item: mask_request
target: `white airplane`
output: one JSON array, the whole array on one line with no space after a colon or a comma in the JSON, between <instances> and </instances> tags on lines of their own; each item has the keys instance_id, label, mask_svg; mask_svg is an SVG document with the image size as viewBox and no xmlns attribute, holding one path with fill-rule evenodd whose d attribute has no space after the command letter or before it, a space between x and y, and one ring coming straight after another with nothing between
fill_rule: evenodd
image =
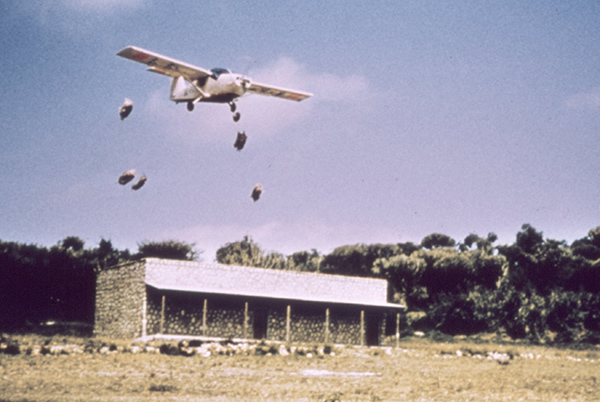
<instances>
[{"instance_id":1,"label":"white airplane","mask_svg":"<svg viewBox=\"0 0 600 402\"><path fill-rule=\"evenodd\" d=\"M130 45L122 50L116 55L142 63L150 67L148 71L165 75L172 77L170 92L170 99L176 103L185 102L189 111L194 110L194 105L199 102L227 103L234 114L233 119L237 122L240 117L240 113L235 113L236 107L235 101L246 93L251 93L269 96L273 96L296 101L301 101L313 95L309 93L253 82L243 75L234 73L227 69L221 68L215 68L208 70Z\"/></svg>"}]
</instances>

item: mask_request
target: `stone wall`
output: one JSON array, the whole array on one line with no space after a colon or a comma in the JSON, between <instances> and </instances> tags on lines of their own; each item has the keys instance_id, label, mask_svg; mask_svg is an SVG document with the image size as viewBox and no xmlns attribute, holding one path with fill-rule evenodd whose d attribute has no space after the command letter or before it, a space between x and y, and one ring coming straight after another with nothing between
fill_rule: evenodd
<instances>
[{"instance_id":1,"label":"stone wall","mask_svg":"<svg viewBox=\"0 0 600 402\"><path fill-rule=\"evenodd\" d=\"M117 338L134 338L146 335L164 334L229 338L262 338L273 341L344 344L379 344L386 334L386 322L384 310L356 305L279 299L262 297L205 293L187 290L163 290L148 283L145 270L148 264L143 261L124 264L104 270L97 276L95 335ZM288 325L288 305L290 310L290 320ZM364 321L360 316L364 310Z\"/></svg>"},{"instance_id":2,"label":"stone wall","mask_svg":"<svg viewBox=\"0 0 600 402\"><path fill-rule=\"evenodd\" d=\"M96 299L94 335L115 338L133 338L142 336L142 327L143 309L146 298L144 279L144 264L140 262L132 262L105 269L98 273L96 283Z\"/></svg>"},{"instance_id":3,"label":"stone wall","mask_svg":"<svg viewBox=\"0 0 600 402\"><path fill-rule=\"evenodd\" d=\"M243 338L244 303L240 301L229 301L221 299L208 299L207 322L207 336L230 338Z\"/></svg>"},{"instance_id":4,"label":"stone wall","mask_svg":"<svg viewBox=\"0 0 600 402\"><path fill-rule=\"evenodd\" d=\"M264 310L266 330L263 337L267 340L276 341L287 341L287 304L282 301L267 303L263 300L252 300L248 302L248 309L245 314L246 304L243 298L229 298L184 292L161 291L148 286L147 299L147 335L160 334L199 336L226 338L243 338L252 339L255 333L254 328L257 310ZM329 333L326 334L327 309L326 305L311 303L290 303L289 341L294 342L348 344L362 345L361 330L360 307L354 308L333 306L329 308ZM163 326L161 333L162 301L165 295L165 306ZM204 304L205 298L207 307L206 312L206 330L203 330ZM382 315L374 312L364 312L373 315L373 319L380 320ZM381 322L380 334L383 334L385 322ZM244 333L244 319L247 319Z\"/></svg>"},{"instance_id":5,"label":"stone wall","mask_svg":"<svg viewBox=\"0 0 600 402\"><path fill-rule=\"evenodd\" d=\"M169 292L165 297L165 313L162 333L166 334L189 335L193 335L200 336L204 335L203 328L203 299L197 297L193 298L180 294L176 294Z\"/></svg>"},{"instance_id":6,"label":"stone wall","mask_svg":"<svg viewBox=\"0 0 600 402\"><path fill-rule=\"evenodd\" d=\"M333 308L330 310L329 327L329 331L328 342L335 344L350 344L359 345L363 342L361 341L360 320L360 311L341 308Z\"/></svg>"},{"instance_id":7,"label":"stone wall","mask_svg":"<svg viewBox=\"0 0 600 402\"><path fill-rule=\"evenodd\" d=\"M326 309L324 306L312 305L305 306L303 305L291 306L291 323L290 327L291 331L290 338L291 342L316 342L321 343L325 341L325 327Z\"/></svg>"},{"instance_id":8,"label":"stone wall","mask_svg":"<svg viewBox=\"0 0 600 402\"><path fill-rule=\"evenodd\" d=\"M147 311L146 315L147 323L147 335L161 334L160 322L161 320L161 312L162 294L157 290L153 288L147 286Z\"/></svg>"},{"instance_id":9,"label":"stone wall","mask_svg":"<svg viewBox=\"0 0 600 402\"><path fill-rule=\"evenodd\" d=\"M267 331L267 340L282 341L286 341L286 323L287 309L286 305L282 304L275 304L269 307L268 306Z\"/></svg>"}]
</instances>

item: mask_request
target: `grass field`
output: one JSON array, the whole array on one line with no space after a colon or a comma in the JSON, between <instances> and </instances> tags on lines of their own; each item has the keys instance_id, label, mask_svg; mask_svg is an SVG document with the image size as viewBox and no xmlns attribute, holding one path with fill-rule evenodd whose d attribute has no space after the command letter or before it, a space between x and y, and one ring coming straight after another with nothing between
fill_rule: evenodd
<instances>
[{"instance_id":1,"label":"grass field","mask_svg":"<svg viewBox=\"0 0 600 402\"><path fill-rule=\"evenodd\" d=\"M57 349L47 355L37 354L0 355L0 401L311 401L600 401L600 349L579 351L520 345L475 344L464 341L456 343L437 343L421 340L401 342L400 348L334 347L331 355L248 355L174 356L157 353L98 352L61 354ZM493 358L501 355L513 357L504 364Z\"/></svg>"}]
</instances>

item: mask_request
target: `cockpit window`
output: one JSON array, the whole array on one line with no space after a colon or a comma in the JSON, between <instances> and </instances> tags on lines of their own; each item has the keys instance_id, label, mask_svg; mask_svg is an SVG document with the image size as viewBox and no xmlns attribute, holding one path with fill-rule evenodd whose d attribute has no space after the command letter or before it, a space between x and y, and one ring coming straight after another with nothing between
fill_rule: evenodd
<instances>
[{"instance_id":1,"label":"cockpit window","mask_svg":"<svg viewBox=\"0 0 600 402\"><path fill-rule=\"evenodd\" d=\"M212 72L214 77L217 78L222 74L225 73L231 73L231 71L227 69L223 68L214 68L210 70Z\"/></svg>"}]
</instances>

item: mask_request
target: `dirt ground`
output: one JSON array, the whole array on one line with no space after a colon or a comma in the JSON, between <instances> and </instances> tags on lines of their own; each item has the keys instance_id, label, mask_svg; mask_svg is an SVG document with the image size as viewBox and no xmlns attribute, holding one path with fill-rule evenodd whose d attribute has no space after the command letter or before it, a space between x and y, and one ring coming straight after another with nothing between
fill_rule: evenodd
<instances>
[{"instance_id":1,"label":"dirt ground","mask_svg":"<svg viewBox=\"0 0 600 402\"><path fill-rule=\"evenodd\" d=\"M531 346L484 345L459 343L407 342L395 348L334 347L331 354L258 355L254 354L174 356L159 353L122 351L67 353L0 355L0 401L320 401L597 401L600 394L600 350L574 351Z\"/></svg>"}]
</instances>

